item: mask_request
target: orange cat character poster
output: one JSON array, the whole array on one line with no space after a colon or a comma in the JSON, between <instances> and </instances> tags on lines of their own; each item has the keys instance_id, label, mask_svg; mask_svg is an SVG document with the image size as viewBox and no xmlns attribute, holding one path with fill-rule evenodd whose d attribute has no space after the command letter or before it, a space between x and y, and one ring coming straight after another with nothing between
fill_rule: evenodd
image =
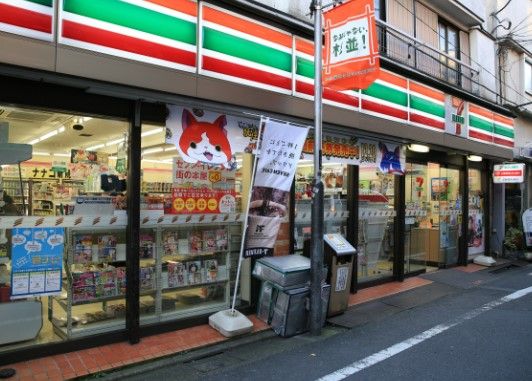
<instances>
[{"instance_id":1,"label":"orange cat character poster","mask_svg":"<svg viewBox=\"0 0 532 381\"><path fill-rule=\"evenodd\" d=\"M169 114L166 124L166 143L175 145L183 161L194 164L201 163L213 167L219 167L227 169L236 169L235 154L239 152L251 152L256 144L259 124L259 120L238 117L227 114L214 112L201 109L176 106L169 106Z\"/></svg>"}]
</instances>

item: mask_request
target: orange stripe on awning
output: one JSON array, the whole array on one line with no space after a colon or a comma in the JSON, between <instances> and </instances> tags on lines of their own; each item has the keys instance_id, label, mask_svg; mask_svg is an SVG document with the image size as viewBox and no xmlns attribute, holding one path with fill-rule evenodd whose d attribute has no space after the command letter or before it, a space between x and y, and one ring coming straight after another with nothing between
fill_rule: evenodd
<instances>
[{"instance_id":1,"label":"orange stripe on awning","mask_svg":"<svg viewBox=\"0 0 532 381\"><path fill-rule=\"evenodd\" d=\"M514 120L510 118L503 116L499 114L494 114L494 120L498 122L502 123L506 125L511 126L513 127L514 123Z\"/></svg>"},{"instance_id":2,"label":"orange stripe on awning","mask_svg":"<svg viewBox=\"0 0 532 381\"><path fill-rule=\"evenodd\" d=\"M162 6L171 9L187 14L192 16L197 17L198 11L198 6L195 1L185 0L144 0L147 2Z\"/></svg>"},{"instance_id":3,"label":"orange stripe on awning","mask_svg":"<svg viewBox=\"0 0 532 381\"><path fill-rule=\"evenodd\" d=\"M469 104L469 111L476 114L483 116L489 119L493 120L493 112L490 111L484 108L471 104Z\"/></svg>"},{"instance_id":4,"label":"orange stripe on awning","mask_svg":"<svg viewBox=\"0 0 532 381\"><path fill-rule=\"evenodd\" d=\"M410 90L414 91L415 92L426 96L443 102L445 101L445 95L444 93L431 88L427 87L411 81L410 84Z\"/></svg>"},{"instance_id":5,"label":"orange stripe on awning","mask_svg":"<svg viewBox=\"0 0 532 381\"><path fill-rule=\"evenodd\" d=\"M312 41L300 39L301 38L296 38L296 50L306 54L314 56L314 44Z\"/></svg>"},{"instance_id":6,"label":"orange stripe on awning","mask_svg":"<svg viewBox=\"0 0 532 381\"><path fill-rule=\"evenodd\" d=\"M216 9L211 8L205 5L203 8L203 19L226 27L244 33L290 48L292 48L292 36L250 21Z\"/></svg>"},{"instance_id":7,"label":"orange stripe on awning","mask_svg":"<svg viewBox=\"0 0 532 381\"><path fill-rule=\"evenodd\" d=\"M381 69L379 75L378 79L382 80L397 86L402 87L406 89L407 87L407 80L404 78L395 75L387 71L385 71Z\"/></svg>"}]
</instances>

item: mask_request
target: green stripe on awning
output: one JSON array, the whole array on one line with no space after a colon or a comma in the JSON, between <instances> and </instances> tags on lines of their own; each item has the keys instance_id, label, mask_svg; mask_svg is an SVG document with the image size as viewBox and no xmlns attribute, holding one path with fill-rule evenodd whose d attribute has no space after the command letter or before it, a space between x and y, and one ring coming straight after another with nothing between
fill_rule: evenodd
<instances>
[{"instance_id":1,"label":"green stripe on awning","mask_svg":"<svg viewBox=\"0 0 532 381\"><path fill-rule=\"evenodd\" d=\"M498 135L504 136L510 138L514 139L514 131L511 129L506 128L502 126L495 124L494 127L494 133Z\"/></svg>"},{"instance_id":2,"label":"green stripe on awning","mask_svg":"<svg viewBox=\"0 0 532 381\"><path fill-rule=\"evenodd\" d=\"M95 19L147 33L194 45L196 44L196 24L191 22L160 13L124 2L115 0L65 0L64 5L64 11Z\"/></svg>"},{"instance_id":3,"label":"green stripe on awning","mask_svg":"<svg viewBox=\"0 0 532 381\"><path fill-rule=\"evenodd\" d=\"M314 72L315 68L313 62L297 56L296 61L296 74L307 77L313 79L314 77Z\"/></svg>"},{"instance_id":4,"label":"green stripe on awning","mask_svg":"<svg viewBox=\"0 0 532 381\"><path fill-rule=\"evenodd\" d=\"M410 107L423 112L443 118L445 117L445 109L443 105L440 105L430 101L423 98L412 95L410 95Z\"/></svg>"},{"instance_id":5,"label":"green stripe on awning","mask_svg":"<svg viewBox=\"0 0 532 381\"><path fill-rule=\"evenodd\" d=\"M492 133L493 131L493 123L486 121L483 119L470 115L469 118L469 122L470 126L483 130L487 132Z\"/></svg>"},{"instance_id":6,"label":"green stripe on awning","mask_svg":"<svg viewBox=\"0 0 532 381\"><path fill-rule=\"evenodd\" d=\"M52 7L53 3L53 0L26 0L33 3L40 4L45 6Z\"/></svg>"},{"instance_id":7,"label":"green stripe on awning","mask_svg":"<svg viewBox=\"0 0 532 381\"><path fill-rule=\"evenodd\" d=\"M397 104L403 106L407 106L407 95L406 93L386 86L379 83L374 83L367 89L362 91L363 94L367 95Z\"/></svg>"},{"instance_id":8,"label":"green stripe on awning","mask_svg":"<svg viewBox=\"0 0 532 381\"><path fill-rule=\"evenodd\" d=\"M292 58L291 54L254 42L206 27L203 27L203 47L207 49L235 57L243 59L275 68L289 72L292 72Z\"/></svg>"}]
</instances>

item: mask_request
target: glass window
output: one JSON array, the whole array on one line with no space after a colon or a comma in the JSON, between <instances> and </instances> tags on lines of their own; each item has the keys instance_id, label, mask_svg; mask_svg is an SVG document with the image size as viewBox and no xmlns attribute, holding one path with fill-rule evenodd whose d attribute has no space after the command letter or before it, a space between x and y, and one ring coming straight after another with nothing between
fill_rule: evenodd
<instances>
[{"instance_id":1,"label":"glass window","mask_svg":"<svg viewBox=\"0 0 532 381\"><path fill-rule=\"evenodd\" d=\"M379 278L392 276L393 272L394 250L394 222L395 218L394 201L394 192L395 176L391 174L384 174L374 168L360 168L359 173L359 221L358 244L358 281L362 282Z\"/></svg>"},{"instance_id":2,"label":"glass window","mask_svg":"<svg viewBox=\"0 0 532 381\"><path fill-rule=\"evenodd\" d=\"M141 324L147 324L218 311L229 307L235 279L242 231L243 209L248 194L253 160L248 147L258 125L258 121L206 110L169 106L171 112L166 127L143 124L142 129L141 193L140 276L141 298L140 302ZM249 276L241 281L239 301L250 301ZM247 259L243 267L250 266Z\"/></svg>"},{"instance_id":3,"label":"glass window","mask_svg":"<svg viewBox=\"0 0 532 381\"><path fill-rule=\"evenodd\" d=\"M324 233L339 233L346 237L347 221L348 216L347 201L347 164L328 162L323 164L322 173L322 177L324 184ZM311 239L311 208L312 186L314 171L313 161L309 159L299 161L296 173L295 186L295 218L294 235L295 253L302 253L305 241Z\"/></svg>"},{"instance_id":4,"label":"glass window","mask_svg":"<svg viewBox=\"0 0 532 381\"><path fill-rule=\"evenodd\" d=\"M525 61L524 74L524 87L526 92L532 93L532 65L529 61Z\"/></svg>"},{"instance_id":5,"label":"glass window","mask_svg":"<svg viewBox=\"0 0 532 381\"><path fill-rule=\"evenodd\" d=\"M442 77L446 80L452 83L459 84L460 78L459 71L460 73L460 68L455 59L460 59L459 36L459 32L457 28L441 20L440 20L438 25L439 43L439 49L447 55L440 55Z\"/></svg>"},{"instance_id":6,"label":"glass window","mask_svg":"<svg viewBox=\"0 0 532 381\"><path fill-rule=\"evenodd\" d=\"M0 351L12 349L13 345L22 346L77 338L125 328L125 276L126 250L125 229L127 222L126 198L127 164L125 160L128 122L67 113L50 112L0 105L1 113L0 126L10 139L2 144L1 153L0 191L2 198L0 232L0 315L6 324L0 332Z\"/></svg>"},{"instance_id":7,"label":"glass window","mask_svg":"<svg viewBox=\"0 0 532 381\"><path fill-rule=\"evenodd\" d=\"M470 256L484 253L485 230L484 215L484 197L482 189L481 171L477 169L469 169L469 206L468 229L468 255Z\"/></svg>"}]
</instances>

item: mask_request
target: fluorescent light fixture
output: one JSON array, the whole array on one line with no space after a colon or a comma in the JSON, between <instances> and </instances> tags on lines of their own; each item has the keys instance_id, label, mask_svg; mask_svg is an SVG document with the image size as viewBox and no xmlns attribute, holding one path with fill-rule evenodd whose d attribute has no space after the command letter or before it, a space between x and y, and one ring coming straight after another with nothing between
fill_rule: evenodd
<instances>
[{"instance_id":1,"label":"fluorescent light fixture","mask_svg":"<svg viewBox=\"0 0 532 381\"><path fill-rule=\"evenodd\" d=\"M152 130L151 130L141 133L141 137L144 137L156 134L161 132L165 129L163 128L157 128Z\"/></svg>"},{"instance_id":2,"label":"fluorescent light fixture","mask_svg":"<svg viewBox=\"0 0 532 381\"><path fill-rule=\"evenodd\" d=\"M62 157L71 157L71 154L67 153L54 153L53 156Z\"/></svg>"},{"instance_id":3,"label":"fluorescent light fixture","mask_svg":"<svg viewBox=\"0 0 532 381\"><path fill-rule=\"evenodd\" d=\"M109 156L108 159L113 160L117 160L117 156Z\"/></svg>"},{"instance_id":4,"label":"fluorescent light fixture","mask_svg":"<svg viewBox=\"0 0 532 381\"><path fill-rule=\"evenodd\" d=\"M480 156L476 155L468 155L468 160L471 161L476 162L480 162L484 159Z\"/></svg>"},{"instance_id":5,"label":"fluorescent light fixture","mask_svg":"<svg viewBox=\"0 0 532 381\"><path fill-rule=\"evenodd\" d=\"M177 147L175 146L171 147L164 148L164 150L165 152L170 151L177 150Z\"/></svg>"},{"instance_id":6,"label":"fluorescent light fixture","mask_svg":"<svg viewBox=\"0 0 532 381\"><path fill-rule=\"evenodd\" d=\"M171 161L163 160L147 159L142 159L142 162L155 163L167 164L171 164Z\"/></svg>"},{"instance_id":7,"label":"fluorescent light fixture","mask_svg":"<svg viewBox=\"0 0 532 381\"><path fill-rule=\"evenodd\" d=\"M429 152L430 150L428 146L419 144L412 144L408 145L408 147L409 150L414 152L425 153Z\"/></svg>"},{"instance_id":8,"label":"fluorescent light fixture","mask_svg":"<svg viewBox=\"0 0 532 381\"><path fill-rule=\"evenodd\" d=\"M123 142L124 142L124 138L119 138L121 139L117 139L106 143L105 146L110 146L119 144Z\"/></svg>"},{"instance_id":9,"label":"fluorescent light fixture","mask_svg":"<svg viewBox=\"0 0 532 381\"><path fill-rule=\"evenodd\" d=\"M63 126L55 130L53 130L45 134L40 137L34 139L29 142L28 144L33 145L39 142L41 142L52 137L64 132L65 131L65 127Z\"/></svg>"},{"instance_id":10,"label":"fluorescent light fixture","mask_svg":"<svg viewBox=\"0 0 532 381\"><path fill-rule=\"evenodd\" d=\"M42 156L49 156L50 154L51 153L43 152L36 151L32 152L33 155Z\"/></svg>"},{"instance_id":11,"label":"fluorescent light fixture","mask_svg":"<svg viewBox=\"0 0 532 381\"><path fill-rule=\"evenodd\" d=\"M89 147L85 148L85 150L89 151L93 151L97 149L101 148L105 146L105 144L98 144L100 145L96 145Z\"/></svg>"},{"instance_id":12,"label":"fluorescent light fixture","mask_svg":"<svg viewBox=\"0 0 532 381\"><path fill-rule=\"evenodd\" d=\"M161 147L155 147L157 148L152 148L146 149L142 151L142 154L148 154L160 152L164 151L165 150Z\"/></svg>"}]
</instances>

